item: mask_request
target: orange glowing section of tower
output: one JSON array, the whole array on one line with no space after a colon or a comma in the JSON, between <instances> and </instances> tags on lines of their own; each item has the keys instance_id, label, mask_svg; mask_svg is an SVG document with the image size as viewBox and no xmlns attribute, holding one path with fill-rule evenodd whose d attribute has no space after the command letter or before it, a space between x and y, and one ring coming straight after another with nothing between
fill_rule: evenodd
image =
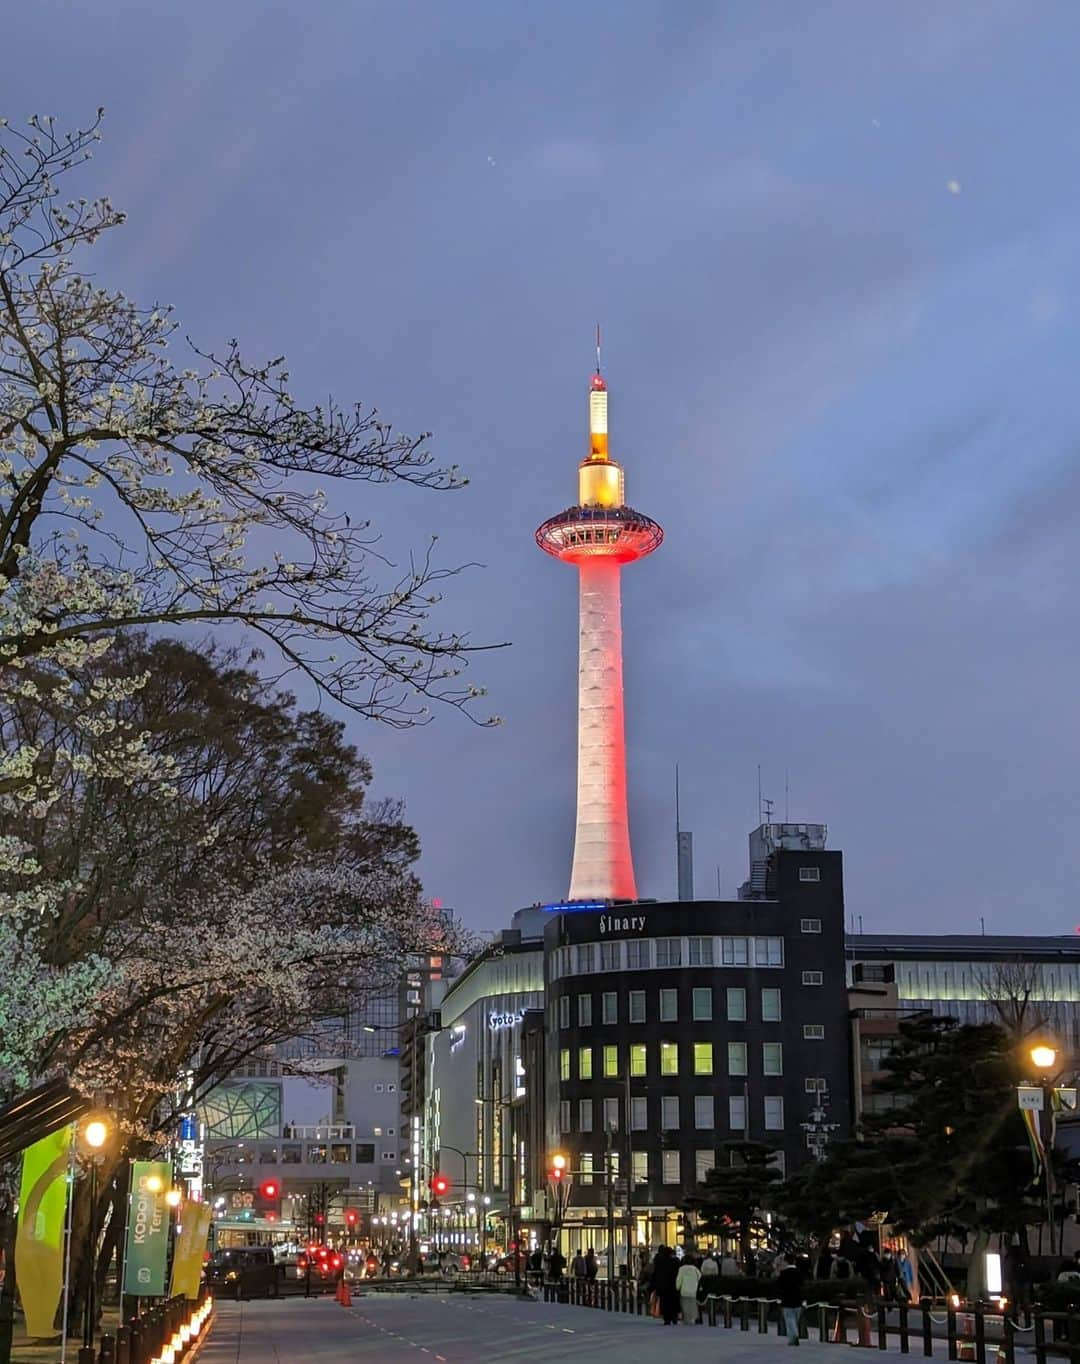
<instances>
[{"instance_id":1,"label":"orange glowing section of tower","mask_svg":"<svg viewBox=\"0 0 1080 1364\"><path fill-rule=\"evenodd\" d=\"M578 504L544 522L535 535L541 549L579 570L579 664L577 818L569 900L637 899L628 823L621 625L621 567L654 552L664 536L658 523L625 505L623 469L609 455L607 389L598 367L589 387L590 445L588 457L578 466Z\"/></svg>"}]
</instances>

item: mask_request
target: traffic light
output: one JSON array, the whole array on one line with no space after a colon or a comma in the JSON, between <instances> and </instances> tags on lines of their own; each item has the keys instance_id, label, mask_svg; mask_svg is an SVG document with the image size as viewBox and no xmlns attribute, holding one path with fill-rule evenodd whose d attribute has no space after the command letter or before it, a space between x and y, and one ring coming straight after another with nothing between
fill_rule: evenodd
<instances>
[{"instance_id":1,"label":"traffic light","mask_svg":"<svg viewBox=\"0 0 1080 1364\"><path fill-rule=\"evenodd\" d=\"M430 1185L433 1194L437 1197L445 1196L449 1191L451 1187L451 1182L449 1178L440 1172L436 1172L431 1178Z\"/></svg>"},{"instance_id":2,"label":"traffic light","mask_svg":"<svg viewBox=\"0 0 1080 1364\"><path fill-rule=\"evenodd\" d=\"M566 1156L560 1153L556 1153L551 1158L551 1167L549 1171L549 1179L557 1185L562 1183L566 1174L567 1160Z\"/></svg>"},{"instance_id":3,"label":"traffic light","mask_svg":"<svg viewBox=\"0 0 1080 1364\"><path fill-rule=\"evenodd\" d=\"M356 1226L358 1219L358 1213L356 1209L349 1208L345 1210L344 1219L347 1226L351 1228Z\"/></svg>"},{"instance_id":4,"label":"traffic light","mask_svg":"<svg viewBox=\"0 0 1080 1364\"><path fill-rule=\"evenodd\" d=\"M269 1202L275 1201L280 1197L281 1191L280 1183L274 1179L268 1179L263 1181L259 1188L260 1197Z\"/></svg>"}]
</instances>

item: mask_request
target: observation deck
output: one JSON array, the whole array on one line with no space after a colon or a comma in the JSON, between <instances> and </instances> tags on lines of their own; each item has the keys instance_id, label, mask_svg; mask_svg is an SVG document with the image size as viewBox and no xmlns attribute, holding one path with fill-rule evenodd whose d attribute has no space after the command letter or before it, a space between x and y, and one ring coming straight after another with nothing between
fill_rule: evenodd
<instances>
[{"instance_id":1,"label":"observation deck","mask_svg":"<svg viewBox=\"0 0 1080 1364\"><path fill-rule=\"evenodd\" d=\"M563 562L580 564L603 558L620 564L632 562L653 552L663 541L663 531L659 524L647 516L629 507L593 507L573 506L544 521L535 534L536 542L541 549Z\"/></svg>"}]
</instances>

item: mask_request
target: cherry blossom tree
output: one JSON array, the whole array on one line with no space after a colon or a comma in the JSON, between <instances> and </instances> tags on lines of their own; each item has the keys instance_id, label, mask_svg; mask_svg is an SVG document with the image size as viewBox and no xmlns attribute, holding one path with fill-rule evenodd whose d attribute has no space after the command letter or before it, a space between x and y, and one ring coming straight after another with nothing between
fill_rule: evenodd
<instances>
[{"instance_id":1,"label":"cherry blossom tree","mask_svg":"<svg viewBox=\"0 0 1080 1364\"><path fill-rule=\"evenodd\" d=\"M369 519L343 512L340 484L401 484L446 491L463 485L459 471L436 465L424 437L403 435L361 404L304 406L293 397L283 359L250 363L234 341L218 353L188 345L188 364L178 368L170 356L181 339L168 307L141 307L78 272L85 251L125 219L106 199L61 199L58 185L88 159L99 133L101 111L89 127L64 135L48 119L33 117L27 132L0 125L0 687L41 701L98 742L90 760L137 780L148 772L141 736L115 724L111 707L136 691L144 679L115 675L94 687L84 686L83 671L122 630L165 625L228 624L255 636L283 673L294 672L352 711L399 727L426 722L436 701L464 709L480 692L459 675L472 647L460 633L430 628L428 617L453 569L438 566L430 547L394 573ZM28 745L0 749L0 797L42 808L72 755ZM8 862L19 867L18 850L8 846Z\"/></svg>"}]
</instances>

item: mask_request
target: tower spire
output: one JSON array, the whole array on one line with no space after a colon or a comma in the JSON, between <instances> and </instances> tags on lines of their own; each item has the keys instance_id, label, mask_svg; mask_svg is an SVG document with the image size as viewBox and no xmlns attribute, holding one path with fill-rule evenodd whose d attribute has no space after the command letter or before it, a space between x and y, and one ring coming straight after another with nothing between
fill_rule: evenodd
<instances>
[{"instance_id":1,"label":"tower spire","mask_svg":"<svg viewBox=\"0 0 1080 1364\"><path fill-rule=\"evenodd\" d=\"M579 658L577 821L569 900L633 900L637 898L628 824L621 632L621 566L654 552L664 537L657 522L625 505L623 471L608 453L607 387L600 371L600 329L597 325L596 370L590 381L590 450L579 466L579 503L544 522L535 534L538 546L551 555L579 569Z\"/></svg>"}]
</instances>

